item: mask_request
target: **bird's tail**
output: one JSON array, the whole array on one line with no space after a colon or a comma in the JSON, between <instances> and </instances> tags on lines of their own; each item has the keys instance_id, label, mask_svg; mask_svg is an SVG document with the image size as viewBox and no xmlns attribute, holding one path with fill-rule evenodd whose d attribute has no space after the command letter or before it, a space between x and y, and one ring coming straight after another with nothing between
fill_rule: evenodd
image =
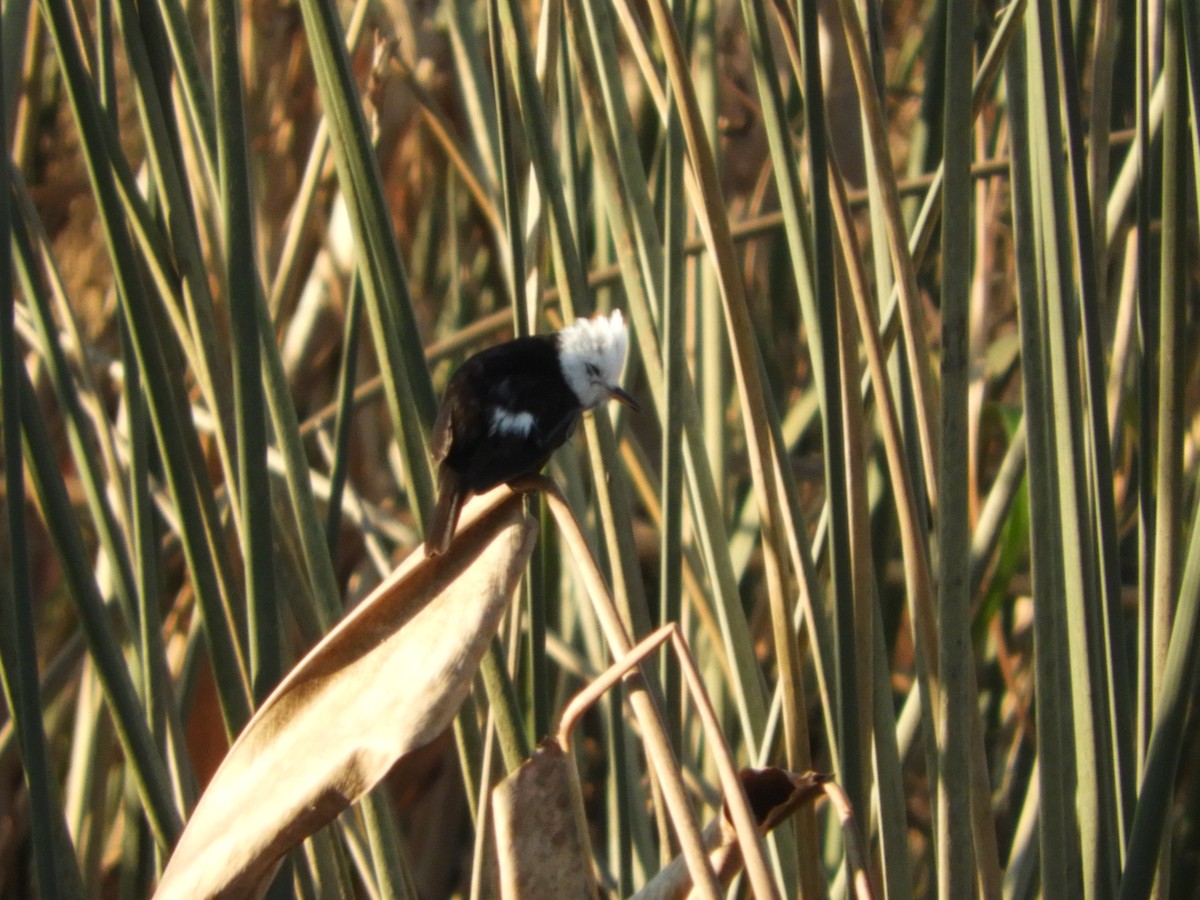
<instances>
[{"instance_id":1,"label":"bird's tail","mask_svg":"<svg viewBox=\"0 0 1200 900\"><path fill-rule=\"evenodd\" d=\"M468 493L462 483L460 476L448 466L443 464L439 473L438 500L427 527L425 535L425 552L428 557L442 554L448 549L457 525L462 506Z\"/></svg>"}]
</instances>

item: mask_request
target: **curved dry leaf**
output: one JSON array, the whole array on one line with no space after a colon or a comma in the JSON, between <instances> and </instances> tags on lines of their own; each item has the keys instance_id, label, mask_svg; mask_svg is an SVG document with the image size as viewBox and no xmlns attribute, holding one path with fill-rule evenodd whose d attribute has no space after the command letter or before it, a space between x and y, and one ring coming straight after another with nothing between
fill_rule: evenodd
<instances>
[{"instance_id":1,"label":"curved dry leaf","mask_svg":"<svg viewBox=\"0 0 1200 900\"><path fill-rule=\"evenodd\" d=\"M493 808L502 899L509 900L549 898L592 898L598 896L592 877L591 857L572 763L556 739L548 738L524 763L493 789Z\"/></svg>"},{"instance_id":2,"label":"curved dry leaf","mask_svg":"<svg viewBox=\"0 0 1200 900\"><path fill-rule=\"evenodd\" d=\"M816 800L823 793L824 785L832 781L832 775L810 771L798 774L776 767L742 769L738 774L759 828L765 833L773 829L781 822L790 817L801 807ZM728 808L724 814L729 817Z\"/></svg>"},{"instance_id":3,"label":"curved dry leaf","mask_svg":"<svg viewBox=\"0 0 1200 900\"><path fill-rule=\"evenodd\" d=\"M467 510L476 514L460 528L448 554L428 559L419 548L392 576L357 607L289 673L243 731L214 776L189 821L160 882L156 898L246 897L264 890L284 853L370 791L401 757L431 741L449 725L467 695L480 661L497 628L534 545L537 523L524 514L521 497L503 488L475 501Z\"/></svg>"},{"instance_id":4,"label":"curved dry leaf","mask_svg":"<svg viewBox=\"0 0 1200 900\"><path fill-rule=\"evenodd\" d=\"M738 775L751 806L758 830L764 834L772 830L806 804L814 802L822 794L825 785L831 782L832 776L814 772L796 774L777 767L741 770ZM703 834L711 862L721 884L727 886L744 865L736 832L729 818L727 808L705 827ZM634 895L635 900L683 900L693 894L691 876L683 859L677 856Z\"/></svg>"}]
</instances>

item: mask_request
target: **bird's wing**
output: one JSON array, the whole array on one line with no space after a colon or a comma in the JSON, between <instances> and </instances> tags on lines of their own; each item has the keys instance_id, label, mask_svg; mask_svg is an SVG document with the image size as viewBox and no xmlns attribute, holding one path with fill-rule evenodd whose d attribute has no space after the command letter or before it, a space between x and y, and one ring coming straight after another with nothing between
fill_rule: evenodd
<instances>
[{"instance_id":1,"label":"bird's wing","mask_svg":"<svg viewBox=\"0 0 1200 900\"><path fill-rule=\"evenodd\" d=\"M553 419L550 427L542 431L535 428L530 435L535 444L549 452L553 451L570 439L578 423L580 417L577 409L560 410L559 415Z\"/></svg>"},{"instance_id":2,"label":"bird's wing","mask_svg":"<svg viewBox=\"0 0 1200 900\"><path fill-rule=\"evenodd\" d=\"M473 435L486 434L488 423L484 420L485 412L495 401L493 382L487 378L487 372L476 357L467 361L454 375L447 386L431 432L430 449L434 463L439 465L461 454L465 442L469 443Z\"/></svg>"},{"instance_id":3,"label":"bird's wing","mask_svg":"<svg viewBox=\"0 0 1200 900\"><path fill-rule=\"evenodd\" d=\"M447 456L451 448L453 436L453 427L455 419L455 404L450 398L446 398L440 406L430 436L430 448L434 464L440 464Z\"/></svg>"}]
</instances>

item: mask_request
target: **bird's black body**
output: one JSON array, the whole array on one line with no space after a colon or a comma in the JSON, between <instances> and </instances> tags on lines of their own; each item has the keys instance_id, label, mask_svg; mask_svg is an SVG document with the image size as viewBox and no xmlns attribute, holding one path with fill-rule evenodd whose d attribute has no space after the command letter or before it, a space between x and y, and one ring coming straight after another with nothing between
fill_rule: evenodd
<instances>
[{"instance_id":1,"label":"bird's black body","mask_svg":"<svg viewBox=\"0 0 1200 900\"><path fill-rule=\"evenodd\" d=\"M468 359L454 374L447 387L432 433L432 456L439 465L439 498L426 540L427 553L445 552L454 531L461 505L466 498L539 471L554 453L573 433L584 407L565 379L559 361L557 334L519 338L483 351Z\"/></svg>"},{"instance_id":2,"label":"bird's black body","mask_svg":"<svg viewBox=\"0 0 1200 900\"><path fill-rule=\"evenodd\" d=\"M451 378L434 428L432 449L435 460L456 471L466 489L477 494L542 469L552 453L570 437L582 411L578 398L566 382L559 366L556 335L544 335L517 339L483 351L469 359ZM498 408L513 416L528 413L533 419L527 435L494 427L493 414Z\"/></svg>"}]
</instances>

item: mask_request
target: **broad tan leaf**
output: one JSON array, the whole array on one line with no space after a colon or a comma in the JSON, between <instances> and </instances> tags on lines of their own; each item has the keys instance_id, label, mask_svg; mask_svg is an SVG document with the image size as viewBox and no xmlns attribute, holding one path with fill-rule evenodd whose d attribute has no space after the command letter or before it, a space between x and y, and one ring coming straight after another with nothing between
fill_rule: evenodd
<instances>
[{"instance_id":1,"label":"broad tan leaf","mask_svg":"<svg viewBox=\"0 0 1200 900\"><path fill-rule=\"evenodd\" d=\"M240 735L200 800L163 875L156 898L250 897L264 890L284 853L370 791L401 757L431 741L453 720L468 692L482 656L494 634L531 552L537 523L524 514L521 498L504 487L472 503L447 554L428 559L419 548L393 575L354 610L290 672Z\"/></svg>"},{"instance_id":2,"label":"broad tan leaf","mask_svg":"<svg viewBox=\"0 0 1200 900\"><path fill-rule=\"evenodd\" d=\"M592 898L598 896L592 877L591 860L580 798L572 767L560 744L550 737L527 760L493 790L493 806L502 897L506 900L538 900L542 898Z\"/></svg>"}]
</instances>

